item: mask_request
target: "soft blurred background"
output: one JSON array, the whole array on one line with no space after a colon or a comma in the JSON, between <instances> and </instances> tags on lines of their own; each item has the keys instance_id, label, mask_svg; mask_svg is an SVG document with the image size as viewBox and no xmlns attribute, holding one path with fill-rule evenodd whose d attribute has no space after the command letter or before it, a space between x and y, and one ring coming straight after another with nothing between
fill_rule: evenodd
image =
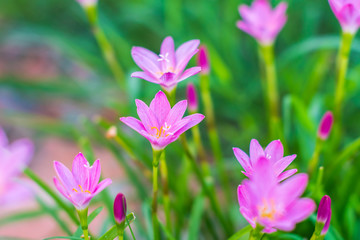
<instances>
[{"instance_id":1,"label":"soft blurred background","mask_svg":"<svg viewBox=\"0 0 360 240\"><path fill-rule=\"evenodd\" d=\"M233 206L229 207L229 216L235 220L237 230L246 224L238 210L236 191L238 185L244 177L232 151L234 146L247 150L251 139L256 138L264 147L269 143L265 105L260 79L257 44L252 38L236 28L235 23L240 19L237 8L239 4L252 2L236 0L100 0L98 5L100 24L114 47L117 59L124 69L128 86L125 93L120 90L109 69L93 36L84 11L75 0L0 0L0 124L7 132L11 140L26 137L33 139L37 148L30 167L52 186L52 178L55 174L52 165L53 160L62 161L69 167L75 155L81 150L90 158L100 158L103 166L103 176L114 180L109 192L114 197L117 192L123 192L128 198L128 210L136 213L138 223L144 221L144 206L124 167L124 162L137 174L139 168L115 141L106 140L104 126L115 124L143 162L151 158L151 147L145 139L119 122L119 116L136 116L134 99L139 98L148 103L159 89L157 85L130 77L131 72L139 70L129 54L132 46L142 46L158 53L162 39L169 35L173 36L176 46L190 39L198 39L208 47L211 58L211 92L213 97L218 130L233 192ZM291 0L289 4L287 24L277 39L275 47L284 131L287 155L297 153L295 165L304 172L314 150L317 126L324 112L332 108L335 82L335 62L339 41L340 28L326 1L311 1ZM360 116L360 67L359 63L360 41L354 40L347 79L347 91L344 112L344 136L341 140L341 149L327 149L321 157L322 161L331 161L341 154L348 154L337 170L328 175L325 168L325 191L333 198L336 232L332 239L360 239L359 205L360 185L358 180L359 160L358 154L359 144L352 144L360 134L359 120ZM0 239L37 239L64 234L50 213L66 218L39 189L35 193L44 200L41 207L37 201L24 201L24 205L0 210ZM180 143L169 145L168 164L175 177L170 184L179 184L182 171L180 164L182 157ZM90 225L94 232L104 231L109 225L104 209L98 219ZM199 85L198 75L178 84L177 99L184 99L187 81ZM309 237L312 230L311 220L298 226L297 232L303 237ZM209 155L209 162L213 162L204 123L200 125ZM150 193L151 184L143 177L140 181ZM197 192L198 184L191 178L188 184ZM351 149L344 153L342 148L350 145ZM103 205L95 200L93 205ZM271 1L275 5L281 1ZM190 64L195 65L194 58ZM172 199L179 197L173 194Z\"/></svg>"}]
</instances>

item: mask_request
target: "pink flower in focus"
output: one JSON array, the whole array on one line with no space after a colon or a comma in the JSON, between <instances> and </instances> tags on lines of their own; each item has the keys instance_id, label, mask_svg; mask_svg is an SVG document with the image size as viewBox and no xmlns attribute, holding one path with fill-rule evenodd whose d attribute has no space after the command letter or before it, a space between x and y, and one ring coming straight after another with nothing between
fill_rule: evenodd
<instances>
[{"instance_id":1,"label":"pink flower in focus","mask_svg":"<svg viewBox=\"0 0 360 240\"><path fill-rule=\"evenodd\" d=\"M184 70L191 58L198 52L199 40L191 40L183 44L175 51L173 37L166 37L161 46L160 54L158 55L147 49L140 47L133 47L131 53L135 63L144 71L140 72L135 72L130 76L133 77L140 78L161 85L165 91L170 92L176 87L178 82L182 81L200 72L201 68L199 67L194 67Z\"/></svg>"},{"instance_id":2,"label":"pink flower in focus","mask_svg":"<svg viewBox=\"0 0 360 240\"><path fill-rule=\"evenodd\" d=\"M255 38L259 42L264 45L271 45L274 41L280 31L281 31L287 20L286 12L287 6L286 2L282 2L274 9L272 9L270 3L266 0L255 0L250 7L244 4L239 6L239 12L243 20L237 22L237 27Z\"/></svg>"},{"instance_id":3,"label":"pink flower in focus","mask_svg":"<svg viewBox=\"0 0 360 240\"><path fill-rule=\"evenodd\" d=\"M99 183L101 171L100 161L96 160L92 166L91 166L82 153L79 153L74 159L71 171L60 162L54 161L54 167L57 174L58 178L54 177L54 181L55 185L59 192L73 204L77 210L82 210L87 208L91 199L112 183L111 179L105 179Z\"/></svg>"},{"instance_id":4,"label":"pink flower in focus","mask_svg":"<svg viewBox=\"0 0 360 240\"><path fill-rule=\"evenodd\" d=\"M5 133L1 127L0 129L0 206L6 206L20 203L31 196L31 191L25 186L20 183L17 178L22 172L25 167L27 166L33 155L33 143L28 139L21 139L17 140L11 144L9 144L7 137Z\"/></svg>"},{"instance_id":5,"label":"pink flower in focus","mask_svg":"<svg viewBox=\"0 0 360 240\"><path fill-rule=\"evenodd\" d=\"M256 139L252 139L250 145L250 157L244 152L238 148L233 148L235 156L245 171L244 173L247 177L251 177L254 172L254 167L260 158L264 157L270 160L270 162L273 166L275 172L274 174L278 177L278 181L281 181L291 176L297 172L297 169L293 169L284 171L292 162L296 158L295 154L288 156L284 156L284 151L283 146L280 140L275 140L268 144L268 145L264 150Z\"/></svg>"},{"instance_id":6,"label":"pink flower in focus","mask_svg":"<svg viewBox=\"0 0 360 240\"><path fill-rule=\"evenodd\" d=\"M189 107L188 107L190 112L194 112L198 111L198 98L195 85L193 83L189 83L186 90L188 103L189 103Z\"/></svg>"},{"instance_id":7,"label":"pink flower in focus","mask_svg":"<svg viewBox=\"0 0 360 240\"><path fill-rule=\"evenodd\" d=\"M97 4L98 0L75 0L83 7L88 7L95 6Z\"/></svg>"},{"instance_id":8,"label":"pink flower in focus","mask_svg":"<svg viewBox=\"0 0 360 240\"><path fill-rule=\"evenodd\" d=\"M317 222L320 222L324 224L324 226L321 232L321 235L325 235L329 229L332 212L331 209L331 198L327 195L325 195L321 200L319 205L317 217Z\"/></svg>"},{"instance_id":9,"label":"pink flower in focus","mask_svg":"<svg viewBox=\"0 0 360 240\"><path fill-rule=\"evenodd\" d=\"M360 1L356 0L329 0L329 3L332 10L334 14L338 20L342 28L343 32L346 32L351 34L355 34L358 29L360 25Z\"/></svg>"},{"instance_id":10,"label":"pink flower in focus","mask_svg":"<svg viewBox=\"0 0 360 240\"><path fill-rule=\"evenodd\" d=\"M185 100L178 102L172 109L165 94L160 90L155 96L149 107L142 101L137 99L135 100L137 107L137 112L141 121L132 117L121 117L120 120L121 121L136 131L149 140L154 150L160 150L164 148L169 144L177 140L180 135L203 120L204 116L201 114L196 113L182 118L187 108L187 101Z\"/></svg>"},{"instance_id":11,"label":"pink flower in focus","mask_svg":"<svg viewBox=\"0 0 360 240\"><path fill-rule=\"evenodd\" d=\"M210 61L208 51L206 47L207 46L201 45L199 49L199 54L197 56L197 63L201 68L201 73L204 74L209 74L210 70Z\"/></svg>"},{"instance_id":12,"label":"pink flower in focus","mask_svg":"<svg viewBox=\"0 0 360 240\"><path fill-rule=\"evenodd\" d=\"M298 174L288 179L281 183L278 182L278 178L274 173L273 166L270 160L262 156L255 164L253 175L248 179L244 180L238 188L238 199L241 213L254 229L258 224L264 227L263 232L268 233L275 232L276 230L291 231L295 228L296 223L303 221L315 211L315 205L314 201L308 198L300 198L307 185L308 177L306 174Z\"/></svg>"},{"instance_id":13,"label":"pink flower in focus","mask_svg":"<svg viewBox=\"0 0 360 240\"><path fill-rule=\"evenodd\" d=\"M334 120L334 117L331 111L327 111L322 118L319 125L318 133L318 137L323 140L326 140L328 137L331 131Z\"/></svg>"}]
</instances>

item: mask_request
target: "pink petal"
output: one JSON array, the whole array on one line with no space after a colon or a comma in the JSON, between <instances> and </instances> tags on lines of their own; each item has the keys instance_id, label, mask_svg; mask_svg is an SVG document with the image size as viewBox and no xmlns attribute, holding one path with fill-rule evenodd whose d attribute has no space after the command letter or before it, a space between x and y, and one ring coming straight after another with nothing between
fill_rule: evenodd
<instances>
[{"instance_id":1,"label":"pink petal","mask_svg":"<svg viewBox=\"0 0 360 240\"><path fill-rule=\"evenodd\" d=\"M331 111L327 111L322 118L320 123L319 126L318 133L318 137L322 139L322 140L326 140L328 137L332 128L333 123L334 121L334 117Z\"/></svg>"},{"instance_id":2,"label":"pink petal","mask_svg":"<svg viewBox=\"0 0 360 240\"><path fill-rule=\"evenodd\" d=\"M5 170L3 177L7 176L5 177L9 178L13 176L19 175L26 166L27 166L33 155L34 147L32 142L28 139L19 139L11 144L8 157L6 161L6 172Z\"/></svg>"},{"instance_id":3,"label":"pink petal","mask_svg":"<svg viewBox=\"0 0 360 240\"><path fill-rule=\"evenodd\" d=\"M259 143L256 139L252 139L250 143L250 159L252 166L254 166L260 157L264 157L265 155L264 151L260 144Z\"/></svg>"},{"instance_id":4,"label":"pink petal","mask_svg":"<svg viewBox=\"0 0 360 240\"><path fill-rule=\"evenodd\" d=\"M5 146L9 143L8 142L7 136L4 130L0 127L0 146Z\"/></svg>"},{"instance_id":5,"label":"pink petal","mask_svg":"<svg viewBox=\"0 0 360 240\"><path fill-rule=\"evenodd\" d=\"M146 131L142 123L142 122L137 119L133 117L121 117L120 120L121 121L131 128L140 133L142 131Z\"/></svg>"},{"instance_id":6,"label":"pink petal","mask_svg":"<svg viewBox=\"0 0 360 240\"><path fill-rule=\"evenodd\" d=\"M69 169L65 167L62 163L55 161L54 162L54 167L56 172L58 176L60 181L68 192L72 192L72 189L77 187L77 185L74 179L72 174Z\"/></svg>"},{"instance_id":7,"label":"pink petal","mask_svg":"<svg viewBox=\"0 0 360 240\"><path fill-rule=\"evenodd\" d=\"M246 172L252 172L252 168L251 164L250 159L247 154L240 149L238 148L233 148L234 154L237 159Z\"/></svg>"},{"instance_id":8,"label":"pink petal","mask_svg":"<svg viewBox=\"0 0 360 240\"><path fill-rule=\"evenodd\" d=\"M18 208L27 201L25 200L30 200L33 196L33 195L30 189L26 186L18 182L12 182L7 186L6 187L6 194L4 194L0 195L0 205L3 209L4 208L11 206L17 207Z\"/></svg>"},{"instance_id":9,"label":"pink petal","mask_svg":"<svg viewBox=\"0 0 360 240\"><path fill-rule=\"evenodd\" d=\"M279 192L278 194L283 198L283 202L291 203L291 202L302 195L306 187L308 182L308 178L307 174L303 173L300 173L288 179L281 183L279 188Z\"/></svg>"},{"instance_id":10,"label":"pink petal","mask_svg":"<svg viewBox=\"0 0 360 240\"><path fill-rule=\"evenodd\" d=\"M158 121L159 126L163 126L164 123L171 109L170 104L165 94L161 91L159 91L155 96L150 105L150 108L155 115L159 122Z\"/></svg>"},{"instance_id":11,"label":"pink petal","mask_svg":"<svg viewBox=\"0 0 360 240\"><path fill-rule=\"evenodd\" d=\"M197 53L198 49L197 49L200 43L200 41L198 40L191 40L187 42L186 42L179 47L176 51L175 56L176 54L176 73L181 73L185 68L192 57Z\"/></svg>"},{"instance_id":12,"label":"pink petal","mask_svg":"<svg viewBox=\"0 0 360 240\"><path fill-rule=\"evenodd\" d=\"M276 175L277 175L281 174L293 161L296 157L296 154L292 154L294 155L287 156L283 158L282 158L276 162L275 161L274 167L274 171L275 169Z\"/></svg>"},{"instance_id":13,"label":"pink petal","mask_svg":"<svg viewBox=\"0 0 360 240\"><path fill-rule=\"evenodd\" d=\"M184 119L183 117L184 122L185 120L189 122L183 127L176 132L177 135L181 135L184 132L201 122L205 117L204 115L197 113L195 114L194 114L187 116Z\"/></svg>"},{"instance_id":14,"label":"pink petal","mask_svg":"<svg viewBox=\"0 0 360 240\"><path fill-rule=\"evenodd\" d=\"M239 185L238 188L238 200L240 207L248 207L250 200L249 195L248 197L249 192L248 194L247 190L244 185Z\"/></svg>"},{"instance_id":15,"label":"pink petal","mask_svg":"<svg viewBox=\"0 0 360 240\"><path fill-rule=\"evenodd\" d=\"M296 169L292 169L288 170L282 173L278 176L278 180L279 182L284 180L295 174L298 170Z\"/></svg>"},{"instance_id":16,"label":"pink petal","mask_svg":"<svg viewBox=\"0 0 360 240\"><path fill-rule=\"evenodd\" d=\"M57 189L65 198L69 199L69 195L70 195L64 187L62 183L55 177L53 179L54 184Z\"/></svg>"},{"instance_id":17,"label":"pink petal","mask_svg":"<svg viewBox=\"0 0 360 240\"><path fill-rule=\"evenodd\" d=\"M159 58L156 54L149 50L141 47L133 47L131 53L134 60L137 65L144 71L149 73L155 77L162 74L161 73L161 72L158 60Z\"/></svg>"},{"instance_id":18,"label":"pink petal","mask_svg":"<svg viewBox=\"0 0 360 240\"><path fill-rule=\"evenodd\" d=\"M147 129L148 132L150 132L152 127L158 127L159 129L159 123L156 117L150 108L142 101L138 99L136 99L135 102L136 102L137 110L138 115L145 129Z\"/></svg>"},{"instance_id":19,"label":"pink petal","mask_svg":"<svg viewBox=\"0 0 360 240\"><path fill-rule=\"evenodd\" d=\"M165 57L165 55L167 60L165 60L165 59L161 61L162 71L163 72L167 72L170 70L174 71L176 62L175 59L175 54L174 41L172 37L170 35L163 40L161 47L160 54Z\"/></svg>"},{"instance_id":20,"label":"pink petal","mask_svg":"<svg viewBox=\"0 0 360 240\"><path fill-rule=\"evenodd\" d=\"M274 163L280 159L283 158L284 152L283 146L280 140L275 140L268 144L268 145L265 149L265 156L270 159L272 163Z\"/></svg>"},{"instance_id":21,"label":"pink petal","mask_svg":"<svg viewBox=\"0 0 360 240\"><path fill-rule=\"evenodd\" d=\"M143 79L150 82L159 84L159 79L150 74L146 72L135 72L131 74L131 78L132 77Z\"/></svg>"},{"instance_id":22,"label":"pink petal","mask_svg":"<svg viewBox=\"0 0 360 240\"><path fill-rule=\"evenodd\" d=\"M187 102L186 100L182 100L175 104L174 106L169 112L165 122L170 126L174 125L175 123L181 120L187 108Z\"/></svg>"},{"instance_id":23,"label":"pink petal","mask_svg":"<svg viewBox=\"0 0 360 240\"><path fill-rule=\"evenodd\" d=\"M103 190L112 183L112 180L108 178L103 180L97 185L97 186L95 190L92 194L92 196L94 196L101 192Z\"/></svg>"},{"instance_id":24,"label":"pink petal","mask_svg":"<svg viewBox=\"0 0 360 240\"><path fill-rule=\"evenodd\" d=\"M83 189L88 189L89 182L89 172L87 168L85 167L89 165L89 163L88 162L82 153L80 153L74 158L72 168L72 174L77 184L77 185L81 185Z\"/></svg>"},{"instance_id":25,"label":"pink petal","mask_svg":"<svg viewBox=\"0 0 360 240\"><path fill-rule=\"evenodd\" d=\"M254 220L256 216L252 215L250 210L245 207L240 207L240 211L243 216L254 229L256 226L256 222Z\"/></svg>"},{"instance_id":26,"label":"pink petal","mask_svg":"<svg viewBox=\"0 0 360 240\"><path fill-rule=\"evenodd\" d=\"M190 68L184 71L180 78L179 78L178 82L182 81L200 72L201 71L201 67L194 67Z\"/></svg>"},{"instance_id":27,"label":"pink petal","mask_svg":"<svg viewBox=\"0 0 360 240\"><path fill-rule=\"evenodd\" d=\"M89 186L88 188L90 192L94 191L94 189L98 183L100 179L101 173L101 169L100 160L96 160L93 165L90 169L90 177Z\"/></svg>"}]
</instances>

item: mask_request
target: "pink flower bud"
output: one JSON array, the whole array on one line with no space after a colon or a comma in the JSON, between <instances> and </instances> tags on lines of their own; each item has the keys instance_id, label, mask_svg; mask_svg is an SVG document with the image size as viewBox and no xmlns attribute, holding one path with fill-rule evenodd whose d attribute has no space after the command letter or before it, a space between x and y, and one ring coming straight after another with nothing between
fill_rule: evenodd
<instances>
[{"instance_id":1,"label":"pink flower bud","mask_svg":"<svg viewBox=\"0 0 360 240\"><path fill-rule=\"evenodd\" d=\"M75 0L83 7L88 7L95 6L97 4L98 0Z\"/></svg>"},{"instance_id":2,"label":"pink flower bud","mask_svg":"<svg viewBox=\"0 0 360 240\"><path fill-rule=\"evenodd\" d=\"M326 140L328 137L331 131L334 120L334 119L333 115L331 111L327 111L322 118L319 126L318 133L318 137L323 140Z\"/></svg>"},{"instance_id":3,"label":"pink flower bud","mask_svg":"<svg viewBox=\"0 0 360 240\"><path fill-rule=\"evenodd\" d=\"M317 221L325 224L321 233L321 235L325 235L327 232L329 228L331 217L331 198L327 195L325 195L321 200L319 205L317 217Z\"/></svg>"},{"instance_id":4,"label":"pink flower bud","mask_svg":"<svg viewBox=\"0 0 360 240\"><path fill-rule=\"evenodd\" d=\"M126 199L124 195L125 194L119 193L116 197L114 201L114 215L116 223L119 224L125 220L126 216L127 208Z\"/></svg>"},{"instance_id":5,"label":"pink flower bud","mask_svg":"<svg viewBox=\"0 0 360 240\"><path fill-rule=\"evenodd\" d=\"M197 66L198 64L201 68L201 74L209 74L210 68L210 63L208 51L206 47L207 46L201 45L199 49L199 54L197 56Z\"/></svg>"},{"instance_id":6,"label":"pink flower bud","mask_svg":"<svg viewBox=\"0 0 360 240\"><path fill-rule=\"evenodd\" d=\"M360 4L358 0L346 0L348 1L340 0L329 0L329 3L332 10L334 14L338 20L342 28L343 32L346 32L351 34L355 34L358 29L360 25Z\"/></svg>"},{"instance_id":7,"label":"pink flower bud","mask_svg":"<svg viewBox=\"0 0 360 240\"><path fill-rule=\"evenodd\" d=\"M194 85L195 84L189 83L187 86L187 93L188 107L190 112L197 112L198 110L198 99L196 89Z\"/></svg>"}]
</instances>

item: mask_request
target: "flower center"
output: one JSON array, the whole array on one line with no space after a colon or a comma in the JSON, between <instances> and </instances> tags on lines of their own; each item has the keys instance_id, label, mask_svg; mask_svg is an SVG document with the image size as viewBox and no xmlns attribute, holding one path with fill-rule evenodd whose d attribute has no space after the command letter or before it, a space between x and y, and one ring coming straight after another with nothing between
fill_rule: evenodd
<instances>
[{"instance_id":1,"label":"flower center","mask_svg":"<svg viewBox=\"0 0 360 240\"><path fill-rule=\"evenodd\" d=\"M265 200L264 199L263 204L264 205L258 206L259 213L260 211L260 217L262 218L266 218L270 220L274 220L276 213L277 215L277 210L274 201L271 200L270 203Z\"/></svg>"},{"instance_id":2,"label":"flower center","mask_svg":"<svg viewBox=\"0 0 360 240\"><path fill-rule=\"evenodd\" d=\"M169 133L168 131L170 130L171 126L170 124L169 127L165 121L164 126L161 126L160 129L156 127L152 127L151 130L156 130L156 133L152 136L155 136L158 140L161 137L168 137L169 135L173 135L173 133Z\"/></svg>"},{"instance_id":3,"label":"flower center","mask_svg":"<svg viewBox=\"0 0 360 240\"><path fill-rule=\"evenodd\" d=\"M82 193L86 193L90 194L92 193L88 190L86 190L84 191L81 185L78 185L81 192ZM77 193L79 193L79 191L77 189L73 188L72 190Z\"/></svg>"}]
</instances>

